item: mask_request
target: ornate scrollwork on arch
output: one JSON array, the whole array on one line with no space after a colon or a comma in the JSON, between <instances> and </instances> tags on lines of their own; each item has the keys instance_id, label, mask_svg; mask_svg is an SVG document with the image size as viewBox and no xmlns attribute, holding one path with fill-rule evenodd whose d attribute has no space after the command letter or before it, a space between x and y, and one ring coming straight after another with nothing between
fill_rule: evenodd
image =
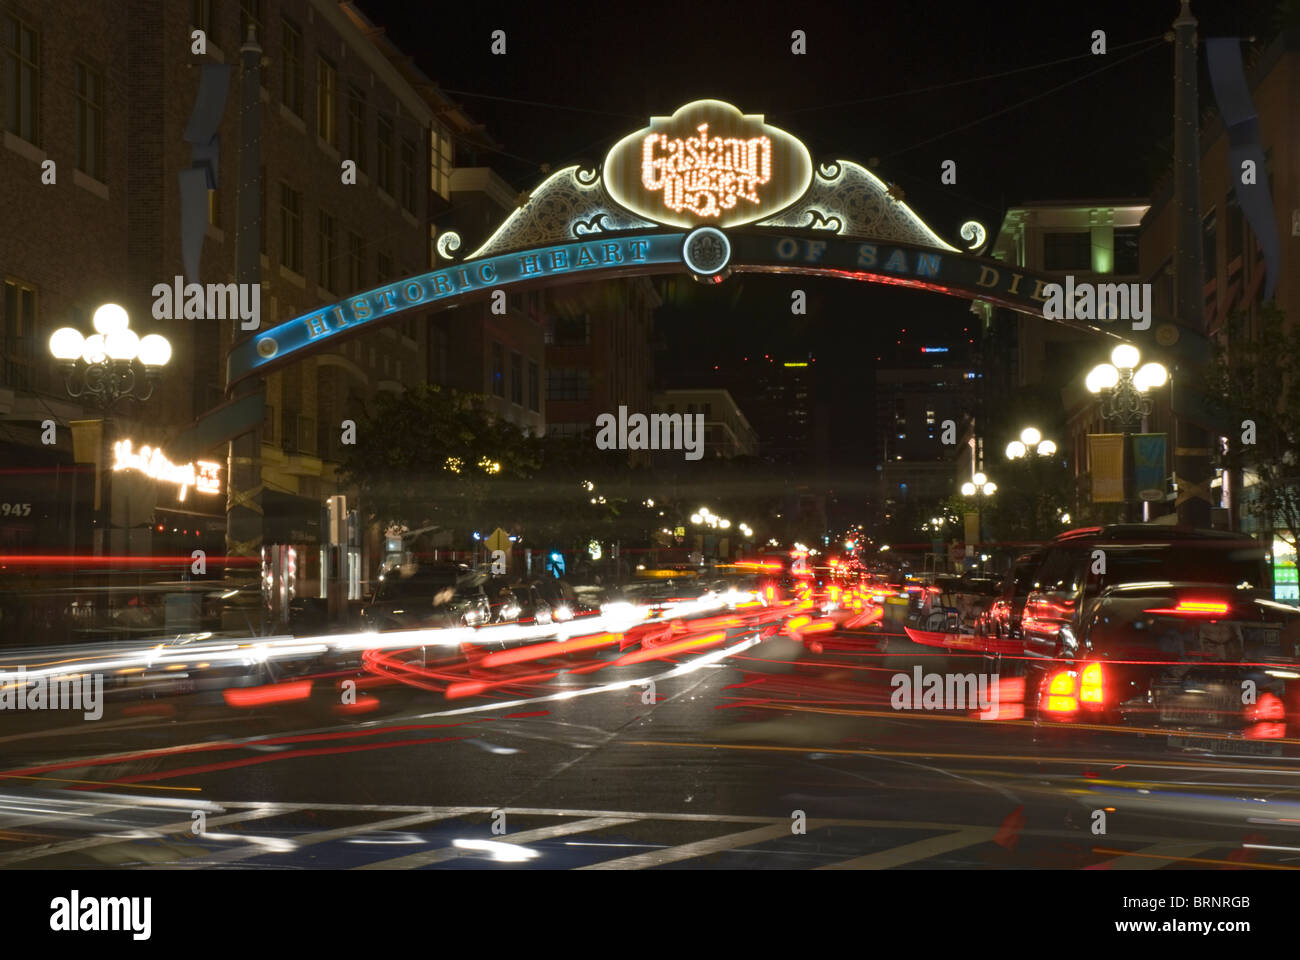
<instances>
[{"instance_id":1,"label":"ornate scrollwork on arch","mask_svg":"<svg viewBox=\"0 0 1300 960\"><path fill-rule=\"evenodd\" d=\"M811 186L797 202L776 216L760 221L757 225L796 228L833 229L836 234L847 237L901 242L955 252L959 249L947 243L920 218L907 204L888 195L888 188L880 179L860 165L846 160L837 160L820 164Z\"/></svg>"},{"instance_id":2,"label":"ornate scrollwork on arch","mask_svg":"<svg viewBox=\"0 0 1300 960\"><path fill-rule=\"evenodd\" d=\"M656 226L651 222L635 216L613 202L604 188L599 170L572 165L553 174L532 192L526 203L511 214L486 243L472 254L471 258L487 257L510 251L571 241L576 238L607 232L631 230Z\"/></svg>"}]
</instances>

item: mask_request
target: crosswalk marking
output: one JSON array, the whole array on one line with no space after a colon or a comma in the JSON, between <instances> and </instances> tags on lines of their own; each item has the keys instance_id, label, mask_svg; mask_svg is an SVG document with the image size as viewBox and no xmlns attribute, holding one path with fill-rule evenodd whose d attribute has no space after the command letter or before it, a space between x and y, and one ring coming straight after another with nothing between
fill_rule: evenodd
<instances>
[{"instance_id":1,"label":"crosswalk marking","mask_svg":"<svg viewBox=\"0 0 1300 960\"><path fill-rule=\"evenodd\" d=\"M577 868L581 870L644 869L697 858L732 849L764 842L784 836L791 836L791 822L783 822L763 827L612 860ZM810 829L816 825L809 823Z\"/></svg>"},{"instance_id":2,"label":"crosswalk marking","mask_svg":"<svg viewBox=\"0 0 1300 960\"><path fill-rule=\"evenodd\" d=\"M1164 841L1127 853L1122 856L1094 865L1091 869L1134 870L1148 870L1153 869L1152 859L1175 861L1189 857L1194 857L1201 853L1226 845L1222 843L1208 843L1192 841Z\"/></svg>"},{"instance_id":3,"label":"crosswalk marking","mask_svg":"<svg viewBox=\"0 0 1300 960\"><path fill-rule=\"evenodd\" d=\"M833 870L887 869L978 844L992 839L997 831L991 828L967 828L940 836L928 838L815 869Z\"/></svg>"},{"instance_id":4,"label":"crosswalk marking","mask_svg":"<svg viewBox=\"0 0 1300 960\"><path fill-rule=\"evenodd\" d=\"M404 827L420 823L434 822L460 816L473 812L474 808L452 808L436 812L426 812L311 833L291 839L292 848L282 851L273 850L262 844L250 844L213 853L202 853L195 856L195 862L187 863L158 864L149 869L201 869L215 863L230 863L279 852L292 853L303 847L359 835Z\"/></svg>"},{"instance_id":5,"label":"crosswalk marking","mask_svg":"<svg viewBox=\"0 0 1300 960\"><path fill-rule=\"evenodd\" d=\"M591 832L613 826L618 826L633 822L629 817L594 817L588 819L573 821L491 838L503 842L519 845L577 833ZM438 849L367 864L355 868L362 870L401 869L412 869L462 857L471 851L455 847L443 847Z\"/></svg>"},{"instance_id":6,"label":"crosswalk marking","mask_svg":"<svg viewBox=\"0 0 1300 960\"><path fill-rule=\"evenodd\" d=\"M8 852L0 855L0 867L75 851L133 840L139 837L117 834L94 836ZM295 806L271 807L207 819L207 827L273 817L292 812ZM163 834L190 831L193 822L188 819L155 827L143 827L133 833L146 831L152 834Z\"/></svg>"}]
</instances>

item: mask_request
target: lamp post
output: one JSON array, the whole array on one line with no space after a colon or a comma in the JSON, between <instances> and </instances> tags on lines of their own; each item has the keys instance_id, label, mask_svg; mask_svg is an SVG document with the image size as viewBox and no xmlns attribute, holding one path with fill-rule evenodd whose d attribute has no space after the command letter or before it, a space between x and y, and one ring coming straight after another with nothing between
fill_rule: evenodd
<instances>
[{"instance_id":1,"label":"lamp post","mask_svg":"<svg viewBox=\"0 0 1300 960\"><path fill-rule=\"evenodd\" d=\"M1132 344L1120 344L1111 352L1111 362L1097 365L1087 375L1085 383L1089 392L1100 397L1102 419L1119 421L1123 429L1123 496L1125 519L1131 521L1132 454L1130 450L1132 429L1151 413L1153 403L1150 391L1164 385L1168 380L1168 371L1161 363L1149 362L1139 367L1140 351Z\"/></svg>"},{"instance_id":2,"label":"lamp post","mask_svg":"<svg viewBox=\"0 0 1300 960\"><path fill-rule=\"evenodd\" d=\"M121 305L106 303L97 308L93 316L94 333L88 336L72 327L60 327L49 337L48 348L64 379L65 390L70 398L87 402L106 413L126 398L145 402L152 396L163 368L170 360L172 349L168 340L160 334L149 334L142 338L129 328L129 315ZM101 468L105 461L108 442L102 417L95 421L73 421L74 456L83 463L92 459L95 465L94 510L98 515L102 508ZM103 525L96 532L96 553L103 552ZM84 443L88 448L84 457L76 457L76 449Z\"/></svg>"},{"instance_id":3,"label":"lamp post","mask_svg":"<svg viewBox=\"0 0 1300 960\"><path fill-rule=\"evenodd\" d=\"M977 538L981 544L983 539L982 516L982 508L985 501L996 493L997 485L993 482L982 472L976 472L970 481L963 483L960 489L962 496L975 501L977 518ZM967 556L973 555L974 545L967 543ZM983 569L983 560L981 560L981 573Z\"/></svg>"}]
</instances>

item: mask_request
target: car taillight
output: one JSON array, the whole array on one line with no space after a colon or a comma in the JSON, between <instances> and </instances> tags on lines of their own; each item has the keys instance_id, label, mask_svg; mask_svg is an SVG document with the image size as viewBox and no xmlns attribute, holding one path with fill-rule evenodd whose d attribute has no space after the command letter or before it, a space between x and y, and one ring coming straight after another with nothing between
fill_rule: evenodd
<instances>
[{"instance_id":1,"label":"car taillight","mask_svg":"<svg viewBox=\"0 0 1300 960\"><path fill-rule=\"evenodd\" d=\"M1078 707L1078 700L1076 696L1076 676L1073 671L1063 670L1052 675L1048 682L1048 695L1046 699L1045 710L1052 713L1067 713L1076 711Z\"/></svg>"},{"instance_id":2,"label":"car taillight","mask_svg":"<svg viewBox=\"0 0 1300 960\"><path fill-rule=\"evenodd\" d=\"M1145 610L1146 613L1163 614L1189 616L1222 616L1228 613L1229 607L1228 603L1219 601L1181 600L1172 608L1150 608Z\"/></svg>"},{"instance_id":3,"label":"car taillight","mask_svg":"<svg viewBox=\"0 0 1300 960\"><path fill-rule=\"evenodd\" d=\"M1285 720L1285 707L1283 701L1275 694L1266 691L1260 695L1257 703L1248 706L1245 712L1246 720L1250 722L1269 721L1280 721Z\"/></svg>"},{"instance_id":4,"label":"car taillight","mask_svg":"<svg viewBox=\"0 0 1300 960\"><path fill-rule=\"evenodd\" d=\"M1101 663L1095 662L1086 665L1080 676L1080 702L1086 706L1094 708L1100 707L1104 701L1104 671Z\"/></svg>"}]
</instances>

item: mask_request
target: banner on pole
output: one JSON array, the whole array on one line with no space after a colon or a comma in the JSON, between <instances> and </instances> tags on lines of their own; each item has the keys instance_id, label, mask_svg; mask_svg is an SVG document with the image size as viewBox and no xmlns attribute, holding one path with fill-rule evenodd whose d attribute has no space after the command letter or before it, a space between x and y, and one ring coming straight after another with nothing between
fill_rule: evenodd
<instances>
[{"instance_id":1,"label":"banner on pole","mask_svg":"<svg viewBox=\"0 0 1300 960\"><path fill-rule=\"evenodd\" d=\"M1163 433L1149 433L1132 435L1132 452L1134 468L1134 488L1138 499L1152 502L1166 500L1166 478L1168 474L1166 462L1167 435Z\"/></svg>"},{"instance_id":2,"label":"banner on pole","mask_svg":"<svg viewBox=\"0 0 1300 960\"><path fill-rule=\"evenodd\" d=\"M1090 471L1092 484L1092 503L1124 502L1124 434L1089 434L1088 438Z\"/></svg>"}]
</instances>

